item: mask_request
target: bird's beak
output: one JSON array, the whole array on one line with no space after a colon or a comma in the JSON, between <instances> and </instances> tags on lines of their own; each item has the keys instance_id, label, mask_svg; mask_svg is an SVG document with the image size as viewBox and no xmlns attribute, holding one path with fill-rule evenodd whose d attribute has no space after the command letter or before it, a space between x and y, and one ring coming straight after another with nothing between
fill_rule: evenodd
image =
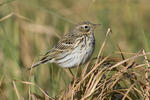
<instances>
[{"instance_id":1,"label":"bird's beak","mask_svg":"<svg viewBox=\"0 0 150 100\"><path fill-rule=\"evenodd\" d=\"M94 28L97 28L95 27L102 25L100 24L93 24Z\"/></svg>"}]
</instances>

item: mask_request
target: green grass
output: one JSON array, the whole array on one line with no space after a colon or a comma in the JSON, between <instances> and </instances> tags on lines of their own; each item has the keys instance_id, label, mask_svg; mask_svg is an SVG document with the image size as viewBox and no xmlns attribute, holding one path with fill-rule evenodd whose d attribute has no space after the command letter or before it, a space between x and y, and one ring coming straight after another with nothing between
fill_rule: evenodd
<instances>
[{"instance_id":1,"label":"green grass","mask_svg":"<svg viewBox=\"0 0 150 100\"><path fill-rule=\"evenodd\" d=\"M131 52L136 53L143 48L144 48L147 53L150 49L149 41L150 35L149 23L150 17L150 7L149 5L150 1L138 1L140 0L125 1L115 0L117 1L99 0L79 0L77 1L69 0L11 0L1 0L0 3L0 96L4 100L14 100L18 99L16 92L18 90L20 98L28 99L29 91L29 85L18 82L19 81L31 82L37 85L47 92L50 97L55 97L60 91L68 86L71 80L69 76L63 68L61 68L55 64L50 64L42 65L34 69L32 73L24 71L29 67L35 62L49 49L59 40L58 37L69 31L76 23L86 20L90 21L94 23L99 23L102 25L95 30L96 41L96 45L94 53L93 58L97 56L105 37L106 32L108 28L111 28L118 43L122 51L130 53ZM116 51L119 51L116 46L111 34L110 34L107 40L103 54L105 56L112 55L110 56L120 57L120 54L115 54ZM36 87L31 85L31 94L34 93L43 96L39 89ZM124 54L126 58L131 57L131 55ZM15 82L16 86L17 90L14 88L13 81ZM77 69L76 68L72 70L75 74ZM140 59L139 62L144 61ZM83 64L82 69L85 68ZM111 95L109 99L111 100Z\"/></svg>"}]
</instances>

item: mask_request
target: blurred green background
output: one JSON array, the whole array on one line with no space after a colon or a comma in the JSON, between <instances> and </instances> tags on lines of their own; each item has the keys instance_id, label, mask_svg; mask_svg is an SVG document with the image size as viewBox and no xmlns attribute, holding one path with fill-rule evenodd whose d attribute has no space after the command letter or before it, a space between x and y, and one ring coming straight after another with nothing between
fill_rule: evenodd
<instances>
[{"instance_id":1,"label":"blurred green background","mask_svg":"<svg viewBox=\"0 0 150 100\"><path fill-rule=\"evenodd\" d=\"M54 64L50 64L42 65L37 68L33 69L32 75L28 74L30 73L24 70L29 67L38 60L39 60L42 55L54 45L56 44L59 39L59 37L66 33L76 24L82 21L89 21L95 23L100 23L101 27L97 28L95 32L96 40L96 45L93 57L97 55L100 47L104 39L107 29L111 28L116 38L118 43L123 51L128 52L138 52L142 48L149 52L150 32L150 1L146 0L0 0L0 96L4 100L13 100L17 99L16 93L13 86L12 81L15 80L29 81L29 79L34 83L41 87L43 90L47 91L49 95L53 97L60 93L58 92L67 86L71 79L70 78L63 68L61 68ZM107 42L107 45L104 51L105 55L113 55L117 49L111 35ZM26 100L28 97L28 91L29 93L28 85L22 84L18 82L15 82L20 95ZM42 95L36 87L32 86L30 91L37 94Z\"/></svg>"}]
</instances>

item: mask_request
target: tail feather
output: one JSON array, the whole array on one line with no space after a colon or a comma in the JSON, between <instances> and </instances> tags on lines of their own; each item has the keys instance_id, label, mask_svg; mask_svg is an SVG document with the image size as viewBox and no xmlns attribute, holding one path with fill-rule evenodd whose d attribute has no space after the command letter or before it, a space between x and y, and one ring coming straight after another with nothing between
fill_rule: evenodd
<instances>
[{"instance_id":1,"label":"tail feather","mask_svg":"<svg viewBox=\"0 0 150 100\"><path fill-rule=\"evenodd\" d=\"M34 64L29 68L28 67L27 71L32 69L33 68L34 68L40 65L41 64L43 64L49 60L42 60Z\"/></svg>"}]
</instances>

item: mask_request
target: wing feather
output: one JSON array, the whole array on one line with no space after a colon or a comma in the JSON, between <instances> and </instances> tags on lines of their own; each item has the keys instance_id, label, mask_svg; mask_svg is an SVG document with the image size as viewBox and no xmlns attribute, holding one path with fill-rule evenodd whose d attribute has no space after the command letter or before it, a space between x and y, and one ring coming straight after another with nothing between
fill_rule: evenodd
<instances>
[{"instance_id":1,"label":"wing feather","mask_svg":"<svg viewBox=\"0 0 150 100\"><path fill-rule=\"evenodd\" d=\"M73 48L73 46L76 40L79 35L73 34L71 33L67 33L69 34L64 35L58 42L55 46L46 53L45 54L40 60L40 61L32 65L32 67L28 69L30 70L30 69L40 65L41 64L48 62L51 60L57 58L55 59L59 58L59 54L60 56L63 52L64 53Z\"/></svg>"}]
</instances>

